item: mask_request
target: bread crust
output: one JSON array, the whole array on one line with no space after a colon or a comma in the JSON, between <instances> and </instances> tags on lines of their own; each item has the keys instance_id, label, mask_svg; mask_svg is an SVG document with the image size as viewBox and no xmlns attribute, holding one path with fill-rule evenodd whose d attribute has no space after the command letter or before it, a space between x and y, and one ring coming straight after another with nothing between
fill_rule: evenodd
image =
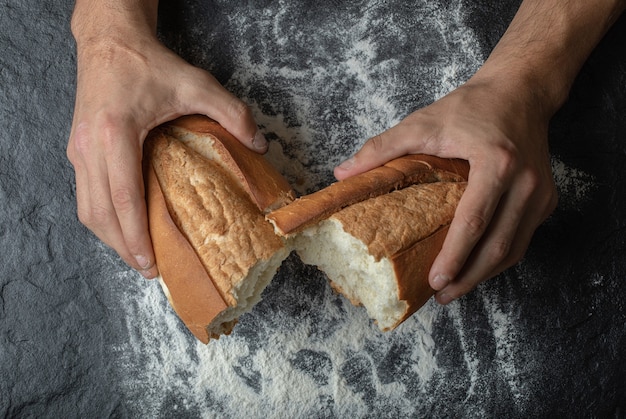
<instances>
[{"instance_id":1,"label":"bread crust","mask_svg":"<svg viewBox=\"0 0 626 419\"><path fill-rule=\"evenodd\" d=\"M206 327L217 315L228 307L217 288L207 273L197 254L171 218L157 178L152 166L147 165L145 180L150 233L159 272L167 297L177 314L194 336L204 343L208 343L210 337L207 331Z\"/></svg>"},{"instance_id":2,"label":"bread crust","mask_svg":"<svg viewBox=\"0 0 626 419\"><path fill-rule=\"evenodd\" d=\"M277 233L283 236L288 236L299 232L344 208L365 200L417 183L452 182L458 182L467 180L469 169L469 164L465 160L451 159L446 159L425 155L407 155L391 161L382 166L361 174L336 182L321 190L299 198L293 202L267 214L266 219L272 223Z\"/></svg>"},{"instance_id":3,"label":"bread crust","mask_svg":"<svg viewBox=\"0 0 626 419\"><path fill-rule=\"evenodd\" d=\"M208 153L216 153L219 157L219 161L230 173L236 177L241 185L261 212L265 213L283 206L294 200L295 192L287 181L263 156L247 148L216 121L201 115L187 115L172 121L162 127L172 136L183 140L187 139L186 144L200 154L206 157Z\"/></svg>"},{"instance_id":4,"label":"bread crust","mask_svg":"<svg viewBox=\"0 0 626 419\"><path fill-rule=\"evenodd\" d=\"M430 236L413 244L411 247L392 256L391 260L393 267L398 288L398 299L407 303L407 309L403 316L399 318L394 326L389 329L390 330L395 328L421 308L436 292L430 286L428 279L430 268L442 247L449 228L449 224L440 228Z\"/></svg>"}]
</instances>

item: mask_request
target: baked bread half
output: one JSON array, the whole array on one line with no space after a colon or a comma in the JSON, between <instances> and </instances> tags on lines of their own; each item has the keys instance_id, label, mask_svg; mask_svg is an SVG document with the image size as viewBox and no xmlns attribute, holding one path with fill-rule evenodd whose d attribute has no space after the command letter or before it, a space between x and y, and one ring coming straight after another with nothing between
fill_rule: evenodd
<instances>
[{"instance_id":1,"label":"baked bread half","mask_svg":"<svg viewBox=\"0 0 626 419\"><path fill-rule=\"evenodd\" d=\"M302 261L307 264L315 265L327 275L333 288L355 304L365 306L369 315L383 331L394 329L422 306L434 293L428 282L429 270L443 243L458 203L465 188L469 167L466 161L440 159L429 156L406 156L366 173L352 177L297 200L290 204L267 215L267 219L273 224L277 233L289 238Z\"/></svg>"},{"instance_id":2,"label":"baked bread half","mask_svg":"<svg viewBox=\"0 0 626 419\"><path fill-rule=\"evenodd\" d=\"M263 214L292 200L294 194L286 181L263 157L243 146L216 122L204 117L195 116L182 118L151 131L145 143L144 151L146 194L150 231L163 289L176 313L195 336L204 343L223 334L230 333L238 317L259 301L262 293L289 252L283 240L275 234L271 225L265 221Z\"/></svg>"}]
</instances>

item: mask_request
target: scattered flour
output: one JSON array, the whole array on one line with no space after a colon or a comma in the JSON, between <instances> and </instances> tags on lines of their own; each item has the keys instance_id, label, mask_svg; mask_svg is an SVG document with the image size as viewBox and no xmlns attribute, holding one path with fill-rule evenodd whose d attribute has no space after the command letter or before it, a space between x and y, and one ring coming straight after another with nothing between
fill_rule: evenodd
<instances>
[{"instance_id":1,"label":"scattered flour","mask_svg":"<svg viewBox=\"0 0 626 419\"><path fill-rule=\"evenodd\" d=\"M265 133L282 144L280 157L272 148L268 158L282 168L287 178L294 181L298 193L310 192L332 181L332 168L357 151L367 139L391 127L419 106L432 102L455 88L478 70L483 58L473 32L463 24L465 9L461 1L455 1L444 7L423 0L410 8L417 18L413 25L428 31L428 42L438 42L441 49L435 54L422 44L415 44L413 49L392 54L385 49L407 39L406 31L415 29L403 23L395 26L383 10L394 6L372 2L371 7L358 7L360 15L348 24L323 21L312 33L294 23L286 2L274 17L264 13L256 19L258 38L250 45L243 42L234 56L236 69L226 86L250 105L257 121ZM292 62L286 52L291 44L308 45L299 38L311 39L306 65ZM254 18L247 11L232 14L229 18L233 27L247 27ZM342 43L337 54L318 47L329 41L327 33L333 34L332 41ZM279 92L281 104L273 102ZM263 55L259 51L259 44L265 46ZM269 45L277 45L271 53Z\"/></svg>"},{"instance_id":2,"label":"scattered flour","mask_svg":"<svg viewBox=\"0 0 626 419\"><path fill-rule=\"evenodd\" d=\"M156 282L145 282L129 271L125 282L133 284L124 294L129 342L112 349L119 354L119 368L127 380L121 384L126 400L142 400L129 408L142 417L170 416L182 410L199 417L295 418L300 417L362 417L377 411L391 417L413 416L424 403L437 404L432 388L449 386L445 379L454 375L438 366L438 360L447 349L438 347L436 325L446 316L450 317L460 340L469 377L468 398L475 392L480 373L479 362L461 321L463 315L457 302L444 309L431 301L395 331L382 335L363 310L332 295L327 287L318 289L321 299L305 294L286 303L305 307L301 314L280 305L279 294L291 293L310 278L289 278L278 288L271 286L270 302L244 316L232 335L203 345L191 337L168 304ZM383 57L383 42L406 37L406 33L385 18L381 11L390 5L373 1L347 28L340 21L331 27L318 28L319 33L330 33L343 42L336 56L321 50L313 51L306 65L289 61L289 46L311 33L299 31L292 19L293 4L282 2L274 15L268 7L229 15L233 28L255 27L264 52L275 48L277 57L257 53L257 44L239 44L233 54L236 70L226 86L250 104L257 121L272 143L267 157L290 181L300 194L319 188L331 181L332 167L355 152L366 139L392 126L411 111L417 100L425 104L444 95L468 78L482 63L479 44L464 23L464 1L441 2L421 0L411 6L419 21L415 26L428 29L439 45L427 67L420 67L422 58L433 54L420 51L405 51L416 68L407 69L405 62L396 56ZM518 403L524 403L524 388L514 354L519 338L509 312L485 299L485 305L496 343L497 368ZM575 196L582 200L592 180L554 160L555 174L561 191L575 190ZM298 356L308 360L312 368L298 367ZM386 377L382 368L393 368L395 376ZM406 94L417 89L418 98ZM251 339L249 327L257 331ZM280 272L297 272L283 267Z\"/></svg>"},{"instance_id":3,"label":"scattered flour","mask_svg":"<svg viewBox=\"0 0 626 419\"><path fill-rule=\"evenodd\" d=\"M528 365L520 365L521 362L527 362L527 359L519 360L515 353L520 343L520 338L516 329L514 319L516 318L513 313L514 307L508 307L508 311L503 311L502 306L494 296L483 292L483 302L485 306L496 343L496 347L495 360L502 374L503 381L508 385L510 391L513 396L518 408L523 408L524 404L528 402L528 393L526 388L527 384L520 372L526 369Z\"/></svg>"},{"instance_id":4,"label":"scattered flour","mask_svg":"<svg viewBox=\"0 0 626 419\"><path fill-rule=\"evenodd\" d=\"M557 157L552 156L552 169L559 196L559 206L565 210L579 210L581 204L587 199L589 195L596 187L594 178L588 174L578 169L569 167Z\"/></svg>"},{"instance_id":5,"label":"scattered flour","mask_svg":"<svg viewBox=\"0 0 626 419\"><path fill-rule=\"evenodd\" d=\"M143 417L156 417L176 409L200 412L200 417L266 417L271 418L302 417L303 412L317 412L320 407L320 400L333 400L333 411L339 418L351 415L364 416L370 410L363 397L341 373L341 368L354 354L362 352L364 343L372 342L384 345L387 338L379 333L361 309L347 305L345 311L326 299L319 309L327 316L339 318L336 330L327 338L311 338L314 319L307 317L302 318L298 325L287 330L273 324L260 324L264 337L263 342L250 342L238 333L237 326L231 336L212 341L206 346L193 339L170 308L156 282L143 282L144 286L138 286L132 291L132 301L126 313L130 338L128 344L114 349L119 355L119 367L129 373L124 386L131 399L143 400L143 404L137 407ZM415 345L411 358L411 367L426 383L436 367L433 353L435 345L430 338L433 317L432 307L421 312L395 332L394 339L410 339ZM316 371L327 375L327 382L321 385L307 372L295 367L290 361L302 350L326 354L330 360L328 371ZM402 401L408 389L400 382L382 383L373 376L372 389L378 399ZM397 407L406 415L410 415L414 408L409 402L403 407L401 402ZM142 282L138 276L129 272L126 281ZM166 406L172 394L176 396L176 405ZM373 366L375 361L365 355ZM251 352L253 344L260 345Z\"/></svg>"}]
</instances>

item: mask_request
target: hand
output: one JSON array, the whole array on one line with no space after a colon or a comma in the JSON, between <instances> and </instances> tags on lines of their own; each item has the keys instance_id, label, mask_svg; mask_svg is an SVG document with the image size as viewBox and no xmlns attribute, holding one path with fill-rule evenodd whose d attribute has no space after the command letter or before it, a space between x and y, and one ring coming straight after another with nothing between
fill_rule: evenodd
<instances>
[{"instance_id":1,"label":"hand","mask_svg":"<svg viewBox=\"0 0 626 419\"><path fill-rule=\"evenodd\" d=\"M357 154L335 169L335 177L342 179L378 166L392 159L406 154L421 153L447 158L460 158L470 161L470 170L467 188L460 201L442 249L433 264L429 276L430 285L436 292L436 301L446 304L470 291L481 282L496 275L519 261L523 256L536 229L556 207L557 195L551 170L547 141L549 116L544 114L539 103L525 94L528 86L500 86L491 78L481 79L477 76L468 83L427 107L413 113L394 127L368 140Z\"/></svg>"},{"instance_id":2,"label":"hand","mask_svg":"<svg viewBox=\"0 0 626 419\"><path fill-rule=\"evenodd\" d=\"M84 43L78 42L78 73L75 112L66 155L75 167L78 218L105 243L113 248L127 264L141 272L147 278L153 278L158 274L148 228L142 172L142 144L149 130L160 124L185 114L204 114L216 120L248 147L260 152L266 151L267 143L258 130L248 107L223 88L210 74L187 63L150 36L130 36L111 38L100 38Z\"/></svg>"}]
</instances>

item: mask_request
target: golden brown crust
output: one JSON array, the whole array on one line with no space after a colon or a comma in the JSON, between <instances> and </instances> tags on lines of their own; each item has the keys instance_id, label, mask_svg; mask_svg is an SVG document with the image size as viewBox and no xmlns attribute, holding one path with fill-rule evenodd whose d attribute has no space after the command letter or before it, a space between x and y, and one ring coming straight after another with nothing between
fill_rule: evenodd
<instances>
[{"instance_id":1,"label":"golden brown crust","mask_svg":"<svg viewBox=\"0 0 626 419\"><path fill-rule=\"evenodd\" d=\"M152 167L148 166L146 177L146 183L148 214L150 222L149 227L157 264L161 278L168 291L167 297L177 314L193 334L202 342L208 343L210 337L207 332L206 327L221 311L225 310L227 306L192 247L176 226L170 216L158 181Z\"/></svg>"},{"instance_id":2,"label":"golden brown crust","mask_svg":"<svg viewBox=\"0 0 626 419\"><path fill-rule=\"evenodd\" d=\"M438 230L430 236L416 243L407 249L394 255L391 260L395 273L398 288L399 300L407 302L407 309L405 313L391 329L396 327L422 307L432 296L435 292L430 286L428 278L430 269L435 259L442 247L450 225L446 225Z\"/></svg>"},{"instance_id":3,"label":"golden brown crust","mask_svg":"<svg viewBox=\"0 0 626 419\"><path fill-rule=\"evenodd\" d=\"M268 214L266 218L273 224L277 233L286 236L299 232L344 208L359 202L417 183L452 182L463 181L467 179L469 167L466 161L449 159L443 159L432 156L418 155L408 155L389 162L382 166L335 183L321 190L299 198L293 202Z\"/></svg>"},{"instance_id":4,"label":"golden brown crust","mask_svg":"<svg viewBox=\"0 0 626 419\"><path fill-rule=\"evenodd\" d=\"M218 154L223 164L240 182L253 201L263 213L276 209L292 201L296 194L284 177L261 155L249 149L243 145L217 122L204 116L198 115L191 115L182 117L170 122L162 128L174 130L173 136L193 135L205 142L212 138L217 140L211 147L211 151ZM202 146L198 141L188 145L192 148L197 145L196 151L203 155Z\"/></svg>"},{"instance_id":5,"label":"golden brown crust","mask_svg":"<svg viewBox=\"0 0 626 419\"><path fill-rule=\"evenodd\" d=\"M384 258L390 258L426 238L441 227L449 224L453 218L456 206L465 188L465 182L438 182L436 183L416 184L381 196L354 204L336 213L332 217L341 223L345 231L365 244L368 248L368 252L378 261Z\"/></svg>"}]
</instances>

